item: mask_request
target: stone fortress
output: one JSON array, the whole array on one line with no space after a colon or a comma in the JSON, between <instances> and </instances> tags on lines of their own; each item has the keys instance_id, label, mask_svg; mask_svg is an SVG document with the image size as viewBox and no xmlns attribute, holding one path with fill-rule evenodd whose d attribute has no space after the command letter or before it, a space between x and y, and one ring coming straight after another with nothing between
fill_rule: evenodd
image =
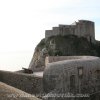
<instances>
[{"instance_id":1,"label":"stone fortress","mask_svg":"<svg viewBox=\"0 0 100 100\"><path fill-rule=\"evenodd\" d=\"M15 97L17 98L12 97L10 98L6 96L6 98L1 99L4 100L41 100L39 99L46 100L100 100L100 59L99 57L91 56L86 56L84 52L84 57L83 55L69 56L52 56L47 54L47 50L44 47L46 46L42 44L43 48L42 49L37 49L36 53L34 55L30 65L33 66L26 69L19 71L14 72L2 71L0 69L0 81L1 81L0 85L0 89L2 90L2 86L6 86L6 90L0 91L0 93L4 95L4 94L9 95L7 94L11 93L18 96L20 95L15 93L18 93L18 91L23 90L19 93L21 94L25 93L23 91L28 92L24 94L26 95L24 96L28 95L27 93L33 94L29 97L33 96L33 98L27 98ZM87 39L90 42L94 44L95 42L94 22L90 21L83 20L79 20L79 21L74 23L71 25L59 25L59 27L54 27L53 30L47 30L45 34L45 40L49 38L50 37L59 35L63 36L70 35L75 35L79 37L83 37ZM33 68L35 63L40 63L41 59L44 64L46 65L42 66L42 64L39 66L35 66L36 69L39 69L39 70L35 71L31 69ZM43 68L42 72L39 71L41 71L40 69L42 68L39 67L43 67ZM6 92L12 90L13 88L14 90L15 91L8 92ZM42 55L41 56L41 51L44 54ZM12 86L14 87L9 87L8 85ZM40 44L39 48L42 46ZM40 60L37 60L37 58L39 59L40 57ZM21 90L19 90L15 89L17 88ZM42 73L43 74L37 74L40 73Z\"/></svg>"},{"instance_id":2,"label":"stone fortress","mask_svg":"<svg viewBox=\"0 0 100 100\"><path fill-rule=\"evenodd\" d=\"M45 87L44 86L44 90L48 93L48 97L43 97L46 99L44 100L100 100L94 97L93 99L93 95L95 95L99 94L100 97L100 95L99 90L100 92L100 58L91 56L71 56L59 57L55 56L57 57L50 57L46 58L47 61L46 65L47 65L44 71L44 75L43 76L44 80L43 83ZM69 96L74 96L80 94L85 95L86 97L79 99L78 97L74 98L67 97L68 95L68 93L70 93ZM56 96L55 99L53 98L55 97L50 97L53 95L61 93L59 94L64 94L66 95L62 98L60 98Z\"/></svg>"},{"instance_id":3,"label":"stone fortress","mask_svg":"<svg viewBox=\"0 0 100 100\"><path fill-rule=\"evenodd\" d=\"M94 22L86 20L80 20L77 22L75 22L70 25L59 25L59 27L53 27L53 29L51 30L46 30L45 33L45 37L46 39L52 36L56 36L59 35L63 36L70 35L75 35L79 37L84 37L88 39L88 41L91 41L92 43L95 42L95 33Z\"/></svg>"}]
</instances>

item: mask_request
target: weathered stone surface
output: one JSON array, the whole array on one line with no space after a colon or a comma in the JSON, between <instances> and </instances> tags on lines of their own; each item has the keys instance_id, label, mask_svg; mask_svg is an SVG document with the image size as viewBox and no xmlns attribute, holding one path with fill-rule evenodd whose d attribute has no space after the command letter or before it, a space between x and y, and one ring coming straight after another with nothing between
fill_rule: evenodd
<instances>
[{"instance_id":1,"label":"weathered stone surface","mask_svg":"<svg viewBox=\"0 0 100 100\"><path fill-rule=\"evenodd\" d=\"M96 41L96 44L93 44L89 42L88 41L86 38L77 38L79 37L72 35L68 35L70 36L59 36L51 37L46 40L44 39L38 44L36 48L32 59L30 63L29 68L30 69L34 71L43 71L45 67L44 68L45 64L45 58L47 55L52 56L74 56L87 55L96 56L100 56L100 42L98 41ZM47 51L44 54L43 56L43 50Z\"/></svg>"},{"instance_id":2,"label":"weathered stone surface","mask_svg":"<svg viewBox=\"0 0 100 100\"><path fill-rule=\"evenodd\" d=\"M51 93L47 95L51 96L49 95L55 93L59 93L57 94L66 93L70 93L74 94L74 95L79 93L80 94L88 94L90 97L90 94L92 94L96 93L100 91L100 58L96 57L88 56L77 56L72 57L74 56L70 57L67 57L71 59L67 60L61 61L49 63L46 67L44 71L43 79L44 91L47 93ZM43 99L46 100L68 100L64 98L63 99L59 99L55 98L57 99L51 98L53 99L48 98L50 99ZM72 99L75 100L79 100L77 99ZM88 100L86 99L81 99L84 100ZM97 100L99 99L94 99Z\"/></svg>"},{"instance_id":3,"label":"weathered stone surface","mask_svg":"<svg viewBox=\"0 0 100 100\"><path fill-rule=\"evenodd\" d=\"M31 95L25 92L13 87L1 82L0 83L0 100L41 100L37 98L33 95Z\"/></svg>"},{"instance_id":4,"label":"weathered stone surface","mask_svg":"<svg viewBox=\"0 0 100 100\"><path fill-rule=\"evenodd\" d=\"M77 22L73 23L70 25L60 25L57 27L53 27L52 30L46 30L45 35L45 39L41 40L41 41L37 46L34 53L33 57L30 63L29 68L30 69L34 71L43 71L45 67L45 59L46 55L53 56L74 56L87 55L96 56L100 56L100 42L95 40L95 27L94 22L87 20L80 20ZM45 53L43 52L46 51Z\"/></svg>"},{"instance_id":5,"label":"weathered stone surface","mask_svg":"<svg viewBox=\"0 0 100 100\"><path fill-rule=\"evenodd\" d=\"M41 94L43 91L43 82L42 84L43 80L42 77L38 77L33 75L34 74L28 74L18 73L6 71L0 71L0 81L1 81L8 84L9 85L13 86L24 91L28 93L35 94Z\"/></svg>"},{"instance_id":6,"label":"weathered stone surface","mask_svg":"<svg viewBox=\"0 0 100 100\"><path fill-rule=\"evenodd\" d=\"M41 40L41 41L37 46L35 49L35 51L29 66L29 70L30 69L33 71L43 71L44 70L45 58L44 47L45 49L45 39Z\"/></svg>"},{"instance_id":7,"label":"weathered stone surface","mask_svg":"<svg viewBox=\"0 0 100 100\"><path fill-rule=\"evenodd\" d=\"M79 21L74 23L70 25L60 25L57 27L53 27L53 29L51 30L46 30L45 35L45 37L46 39L50 37L59 35L63 36L70 35L75 35L79 37L83 37L87 38L88 41L95 43L95 31L94 22L86 20L79 20Z\"/></svg>"}]
</instances>

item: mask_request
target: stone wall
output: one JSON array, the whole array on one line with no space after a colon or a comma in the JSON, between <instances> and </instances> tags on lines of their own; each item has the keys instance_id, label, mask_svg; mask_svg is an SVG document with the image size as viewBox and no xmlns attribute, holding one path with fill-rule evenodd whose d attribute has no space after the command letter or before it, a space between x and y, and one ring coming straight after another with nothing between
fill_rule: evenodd
<instances>
[{"instance_id":1,"label":"stone wall","mask_svg":"<svg viewBox=\"0 0 100 100\"><path fill-rule=\"evenodd\" d=\"M88 41L94 42L95 38L95 31L94 26L94 22L83 20L78 20L80 21L76 23L75 34L76 35L80 37L84 37L88 39Z\"/></svg>"},{"instance_id":2,"label":"stone wall","mask_svg":"<svg viewBox=\"0 0 100 100\"><path fill-rule=\"evenodd\" d=\"M52 32L54 31L50 30L46 30L45 33L45 37L47 38L52 36Z\"/></svg>"},{"instance_id":3,"label":"stone wall","mask_svg":"<svg viewBox=\"0 0 100 100\"><path fill-rule=\"evenodd\" d=\"M88 39L88 41L95 42L95 35L94 22L86 20L78 20L80 21L73 23L75 24L67 25L59 25L59 27L53 27L53 29L51 30L46 30L45 33L45 37L46 39L52 36L63 35L61 36L70 35L75 35L80 37L84 37Z\"/></svg>"},{"instance_id":4,"label":"stone wall","mask_svg":"<svg viewBox=\"0 0 100 100\"><path fill-rule=\"evenodd\" d=\"M42 93L43 92L42 81L42 77L38 77L34 76L31 74L18 73L5 71L0 71L0 81L5 82L3 83L7 83L7 84L22 90L28 93L35 94Z\"/></svg>"},{"instance_id":5,"label":"stone wall","mask_svg":"<svg viewBox=\"0 0 100 100\"><path fill-rule=\"evenodd\" d=\"M35 95L31 95L23 91L8 85L2 82L0 82L0 100L41 100L39 99L34 96Z\"/></svg>"},{"instance_id":6,"label":"stone wall","mask_svg":"<svg viewBox=\"0 0 100 100\"><path fill-rule=\"evenodd\" d=\"M76 59L80 59L82 57L80 56L75 57L77 56L47 56L45 59L45 66L46 66L50 63L57 62L58 61L69 60L73 59L71 60Z\"/></svg>"},{"instance_id":7,"label":"stone wall","mask_svg":"<svg viewBox=\"0 0 100 100\"><path fill-rule=\"evenodd\" d=\"M80 56L82 57L76 57L76 60L75 57L72 59L61 61L51 63L47 65L44 71L43 80L44 89L46 93L48 93L49 96L54 94L57 93L55 94L59 93L58 94L64 93L68 94L66 93L81 94L86 94L90 95L98 92L99 90L100 92L100 58L96 57L88 56L82 56L84 57ZM55 100L66 100L66 98L64 99L52 99ZM80 100L78 99L70 99L73 100ZM50 99L46 99L44 100L48 100ZM86 99L81 99L84 100ZM98 99L93 99L96 100ZM51 98L50 100L52 100Z\"/></svg>"}]
</instances>

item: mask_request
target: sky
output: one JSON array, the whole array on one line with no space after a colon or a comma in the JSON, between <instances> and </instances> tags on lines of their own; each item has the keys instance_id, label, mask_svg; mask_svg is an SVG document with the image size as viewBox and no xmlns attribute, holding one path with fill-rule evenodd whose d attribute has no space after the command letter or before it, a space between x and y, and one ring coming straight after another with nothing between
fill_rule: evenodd
<instances>
[{"instance_id":1,"label":"sky","mask_svg":"<svg viewBox=\"0 0 100 100\"><path fill-rule=\"evenodd\" d=\"M23 52L26 54L19 53L19 55L20 56L28 61L26 65L27 67L28 65L30 60L31 60L34 50L36 46L40 41L41 39L45 37L45 30L48 30L55 26L58 26L58 24L69 24L73 23L73 22L81 19L94 21L95 23L95 35L97 40L100 40L100 29L99 31L100 25L100 10L99 12L100 6L100 0L0 0L0 52L2 55L1 60L6 51L7 52L10 53L14 52L13 54L18 54L17 52ZM25 60L21 60L22 62L20 62L18 66L24 64L22 64ZM9 63L9 61L6 62L5 57L4 59L4 63ZM11 58L12 57L8 58L12 61L13 57ZM28 54L24 52L28 52L29 52L28 56L25 55ZM15 63L16 65L16 61L17 61L16 59Z\"/></svg>"}]
</instances>

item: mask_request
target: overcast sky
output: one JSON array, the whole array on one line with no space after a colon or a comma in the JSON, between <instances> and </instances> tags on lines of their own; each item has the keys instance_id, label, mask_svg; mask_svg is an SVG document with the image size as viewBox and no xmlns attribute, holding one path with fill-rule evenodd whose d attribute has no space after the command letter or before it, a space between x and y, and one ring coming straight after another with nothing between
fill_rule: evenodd
<instances>
[{"instance_id":1,"label":"overcast sky","mask_svg":"<svg viewBox=\"0 0 100 100\"><path fill-rule=\"evenodd\" d=\"M82 19L91 20L95 22L96 32L96 39L100 40L99 28L100 24L100 0L0 0L0 51L18 51L34 50L35 47L39 41L43 38L44 38L45 32L45 30L51 29L54 26L58 26L58 24L70 24L79 19Z\"/></svg>"},{"instance_id":2,"label":"overcast sky","mask_svg":"<svg viewBox=\"0 0 100 100\"><path fill-rule=\"evenodd\" d=\"M58 24L70 24L79 19L82 19L91 20L95 22L96 38L96 39L100 40L100 10L100 0L0 0L0 51L21 51L34 50L34 49L37 44L45 35L45 30L51 29L54 26L58 26Z\"/></svg>"}]
</instances>

